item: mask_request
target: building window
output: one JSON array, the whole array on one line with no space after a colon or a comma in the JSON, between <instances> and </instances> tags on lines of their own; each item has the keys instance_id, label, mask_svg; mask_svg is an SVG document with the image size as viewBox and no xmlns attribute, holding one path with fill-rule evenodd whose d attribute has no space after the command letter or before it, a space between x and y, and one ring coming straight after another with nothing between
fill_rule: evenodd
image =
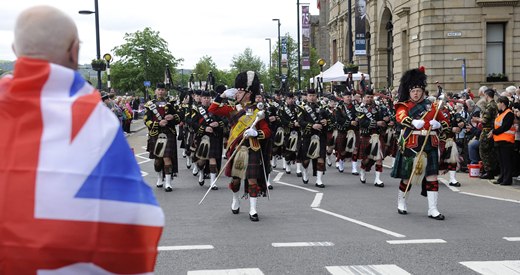
<instances>
[{"instance_id":1,"label":"building window","mask_svg":"<svg viewBox=\"0 0 520 275\"><path fill-rule=\"evenodd\" d=\"M505 23L487 23L486 51L486 69L487 75L494 74L505 74Z\"/></svg>"},{"instance_id":2,"label":"building window","mask_svg":"<svg viewBox=\"0 0 520 275\"><path fill-rule=\"evenodd\" d=\"M338 61L337 48L337 40L333 40L332 43L332 64L334 64Z\"/></svg>"}]
</instances>

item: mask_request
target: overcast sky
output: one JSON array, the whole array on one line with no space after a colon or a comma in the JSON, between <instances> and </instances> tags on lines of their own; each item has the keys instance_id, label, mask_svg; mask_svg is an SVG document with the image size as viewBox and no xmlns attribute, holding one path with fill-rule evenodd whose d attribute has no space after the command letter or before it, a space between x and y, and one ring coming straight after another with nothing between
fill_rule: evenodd
<instances>
[{"instance_id":1,"label":"overcast sky","mask_svg":"<svg viewBox=\"0 0 520 275\"><path fill-rule=\"evenodd\" d=\"M211 0L159 1L99 0L100 40L101 54L110 53L113 48L124 43L124 33L132 33L148 27L155 31L159 31L159 35L168 42L170 50L174 57L185 59L180 68L192 69L203 55L211 56L220 69L228 69L233 56L241 53L248 47L267 64L269 60L269 42L264 38L271 38L273 49L277 40L277 23L271 20L278 17L281 21L281 36L288 32L296 40L297 28L297 19L296 0ZM43 4L57 7L72 17L77 24L81 41L80 64L89 63L96 55L95 15L79 15L78 10L94 10L94 0L15 0L2 2L0 9L0 60L16 60L11 48L15 20L19 13L28 7ZM314 16L318 13L316 0L304 1L300 3L308 3Z\"/></svg>"}]
</instances>

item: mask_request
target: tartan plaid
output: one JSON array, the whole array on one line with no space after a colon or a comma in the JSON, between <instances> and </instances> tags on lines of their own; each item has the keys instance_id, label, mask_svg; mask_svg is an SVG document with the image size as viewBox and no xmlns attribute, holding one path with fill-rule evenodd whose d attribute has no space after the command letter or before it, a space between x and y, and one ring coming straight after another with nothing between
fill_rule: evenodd
<instances>
[{"instance_id":1,"label":"tartan plaid","mask_svg":"<svg viewBox=\"0 0 520 275\"><path fill-rule=\"evenodd\" d=\"M415 158L416 153L410 149L405 149L404 155L399 150L396 156L395 164L391 173L391 177L405 179L409 179L413 168L413 161L409 161L407 166L405 163L405 158ZM429 176L438 175L439 171L439 166L438 151L436 147L429 147L424 150L427 156L427 161L426 166L425 177Z\"/></svg>"},{"instance_id":2,"label":"tartan plaid","mask_svg":"<svg viewBox=\"0 0 520 275\"><path fill-rule=\"evenodd\" d=\"M249 149L249 153L248 158L249 158L246 173L246 178L251 179L265 178L264 177L264 171L262 165L262 163L261 150L255 151ZM232 162L228 165L226 167L225 175L229 177L231 177L231 173L234 162L234 158L230 160L227 160ZM230 151L229 149L227 154L229 159L231 155L231 149Z\"/></svg>"},{"instance_id":3,"label":"tartan plaid","mask_svg":"<svg viewBox=\"0 0 520 275\"><path fill-rule=\"evenodd\" d=\"M221 159L222 158L223 146L223 138L218 136L211 135L207 135L210 139L209 158ZM196 144L196 148L198 148L202 135L201 137L197 137L195 141L193 142Z\"/></svg>"},{"instance_id":4,"label":"tartan plaid","mask_svg":"<svg viewBox=\"0 0 520 275\"><path fill-rule=\"evenodd\" d=\"M177 149L177 147L176 134L174 133L168 132L166 133L168 140L164 153L164 157L169 157L172 159L172 163L173 173L178 173ZM147 149L146 149L149 153L149 157L150 159L154 159L158 158L153 153L158 136L153 136L155 137L149 137L147 144Z\"/></svg>"},{"instance_id":5,"label":"tartan plaid","mask_svg":"<svg viewBox=\"0 0 520 275\"><path fill-rule=\"evenodd\" d=\"M306 160L310 159L307 156L307 151L310 146L311 138L311 136L303 136L302 139L302 145L299 149L298 158L301 160ZM323 134L319 135L320 139L320 145L319 158L323 158L323 160L326 156L326 140L327 138L325 133L321 133Z\"/></svg>"}]
</instances>

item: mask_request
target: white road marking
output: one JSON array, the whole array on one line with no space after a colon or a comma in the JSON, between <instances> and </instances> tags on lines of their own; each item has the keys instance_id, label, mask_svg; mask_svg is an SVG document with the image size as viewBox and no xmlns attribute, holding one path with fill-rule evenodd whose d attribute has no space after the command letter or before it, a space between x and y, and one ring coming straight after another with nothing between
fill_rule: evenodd
<instances>
[{"instance_id":1,"label":"white road marking","mask_svg":"<svg viewBox=\"0 0 520 275\"><path fill-rule=\"evenodd\" d=\"M376 226L357 220L341 215L332 212L319 208L311 208L314 210L342 219L362 226L379 232L399 238L404 238L407 236Z\"/></svg>"},{"instance_id":2,"label":"white road marking","mask_svg":"<svg viewBox=\"0 0 520 275\"><path fill-rule=\"evenodd\" d=\"M461 191L457 188L449 185L449 181L445 179L441 178L438 178L438 180L439 180L451 190L451 191L455 192L459 192Z\"/></svg>"},{"instance_id":3,"label":"white road marking","mask_svg":"<svg viewBox=\"0 0 520 275\"><path fill-rule=\"evenodd\" d=\"M282 172L278 172L278 173L274 179L273 181L276 182L278 182L281 178L283 175L283 173Z\"/></svg>"},{"instance_id":4,"label":"white road marking","mask_svg":"<svg viewBox=\"0 0 520 275\"><path fill-rule=\"evenodd\" d=\"M520 203L520 201L519 200L505 199L496 197L481 195L472 193L464 192L460 192L460 194L463 194L478 197L492 199L502 201L516 203Z\"/></svg>"},{"instance_id":5,"label":"white road marking","mask_svg":"<svg viewBox=\"0 0 520 275\"><path fill-rule=\"evenodd\" d=\"M292 242L288 243L272 243L272 246L275 247L327 247L334 246L334 243L330 242Z\"/></svg>"},{"instance_id":6,"label":"white road marking","mask_svg":"<svg viewBox=\"0 0 520 275\"><path fill-rule=\"evenodd\" d=\"M407 275L411 274L396 265L356 265L354 266L326 266L327 271L331 274L336 275L357 275L361 274L366 275L383 275L387 274L396 275Z\"/></svg>"},{"instance_id":7,"label":"white road marking","mask_svg":"<svg viewBox=\"0 0 520 275\"><path fill-rule=\"evenodd\" d=\"M292 187L301 189L307 191L315 193L319 193L319 191L318 191L304 187L296 185L283 182L277 181L278 184L284 185Z\"/></svg>"},{"instance_id":8,"label":"white road marking","mask_svg":"<svg viewBox=\"0 0 520 275\"><path fill-rule=\"evenodd\" d=\"M520 241L520 237L506 237L502 238L504 239L511 242L515 242Z\"/></svg>"},{"instance_id":9,"label":"white road marking","mask_svg":"<svg viewBox=\"0 0 520 275\"><path fill-rule=\"evenodd\" d=\"M392 244L425 244L442 243L446 243L446 241L441 239L417 239L413 240L391 240L387 241L387 243Z\"/></svg>"},{"instance_id":10,"label":"white road marking","mask_svg":"<svg viewBox=\"0 0 520 275\"><path fill-rule=\"evenodd\" d=\"M485 275L493 275L520 274L520 261L468 261L459 263L463 265L478 273Z\"/></svg>"},{"instance_id":11,"label":"white road marking","mask_svg":"<svg viewBox=\"0 0 520 275\"><path fill-rule=\"evenodd\" d=\"M205 275L209 274L216 275L262 275L264 274L260 269L256 268L243 268L241 269L213 270L206 270L188 271L187 274L190 275Z\"/></svg>"},{"instance_id":12,"label":"white road marking","mask_svg":"<svg viewBox=\"0 0 520 275\"><path fill-rule=\"evenodd\" d=\"M315 208L320 206L322 198L323 198L323 193L317 193L315 196L315 197L311 205L311 208Z\"/></svg>"},{"instance_id":13,"label":"white road marking","mask_svg":"<svg viewBox=\"0 0 520 275\"><path fill-rule=\"evenodd\" d=\"M188 245L184 246L159 246L158 249L160 251L171 251L190 250L206 250L213 249L215 248L211 245Z\"/></svg>"}]
</instances>

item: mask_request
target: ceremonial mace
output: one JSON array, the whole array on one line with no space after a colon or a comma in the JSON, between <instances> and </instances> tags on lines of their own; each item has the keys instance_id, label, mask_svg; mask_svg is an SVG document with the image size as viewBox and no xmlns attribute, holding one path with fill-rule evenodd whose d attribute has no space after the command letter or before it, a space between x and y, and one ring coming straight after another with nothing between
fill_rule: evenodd
<instances>
[{"instance_id":1,"label":"ceremonial mace","mask_svg":"<svg viewBox=\"0 0 520 275\"><path fill-rule=\"evenodd\" d=\"M237 148L239 148L242 144L246 138L244 135L243 137L239 144L236 146L234 151L224 166L216 177L214 181L212 182L211 183L208 189L202 199L200 200L199 205L201 204L212 189L212 188L222 173L226 168L229 163L230 163L237 152ZM247 129L251 129L254 128L257 123L261 120L265 118L265 111L262 110L257 112L256 117L254 121L250 127Z\"/></svg>"}]
</instances>

